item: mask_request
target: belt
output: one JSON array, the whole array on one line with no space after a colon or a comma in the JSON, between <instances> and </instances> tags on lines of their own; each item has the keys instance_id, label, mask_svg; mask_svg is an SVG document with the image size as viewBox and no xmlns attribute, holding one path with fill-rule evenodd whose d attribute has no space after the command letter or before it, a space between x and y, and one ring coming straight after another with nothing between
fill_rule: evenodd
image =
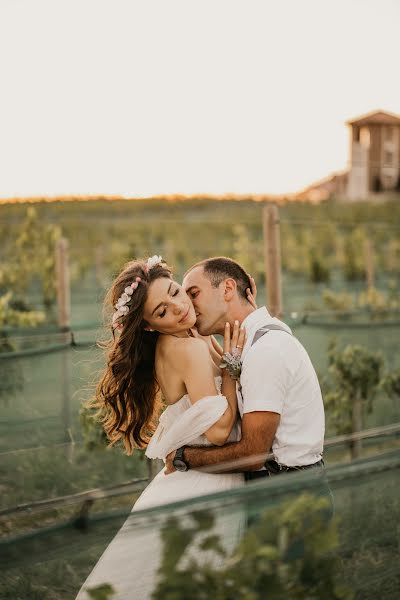
<instances>
[{"instance_id":1,"label":"belt","mask_svg":"<svg viewBox=\"0 0 400 600\"><path fill-rule=\"evenodd\" d=\"M323 459L322 459L315 463L309 465L295 466L290 466L282 465L272 459L265 462L265 467L269 474L272 475L278 474L284 472L300 471L316 467L324 467L324 463Z\"/></svg>"}]
</instances>

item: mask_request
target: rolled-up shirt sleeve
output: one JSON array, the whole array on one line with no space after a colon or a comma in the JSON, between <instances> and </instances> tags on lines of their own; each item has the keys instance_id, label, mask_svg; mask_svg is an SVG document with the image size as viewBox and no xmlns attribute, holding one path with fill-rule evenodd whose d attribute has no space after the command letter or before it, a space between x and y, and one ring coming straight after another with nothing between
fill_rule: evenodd
<instances>
[{"instance_id":1,"label":"rolled-up shirt sleeve","mask_svg":"<svg viewBox=\"0 0 400 600\"><path fill-rule=\"evenodd\" d=\"M288 386L291 378L286 359L282 353L275 348L268 346L264 346L261 353L259 347L257 352L254 348L250 348L244 359L242 367L241 380L243 403L243 413L247 413L257 411L269 411L282 414L283 408L284 400L287 395ZM262 340L256 343L261 344Z\"/></svg>"}]
</instances>

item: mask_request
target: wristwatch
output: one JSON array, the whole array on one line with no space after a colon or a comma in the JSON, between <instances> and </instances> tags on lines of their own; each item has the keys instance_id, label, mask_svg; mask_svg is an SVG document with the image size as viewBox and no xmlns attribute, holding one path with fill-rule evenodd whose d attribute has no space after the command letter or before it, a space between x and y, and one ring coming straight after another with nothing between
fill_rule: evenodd
<instances>
[{"instance_id":1,"label":"wristwatch","mask_svg":"<svg viewBox=\"0 0 400 600\"><path fill-rule=\"evenodd\" d=\"M182 471L183 472L188 470L189 469L189 465L185 462L183 455L186 446L181 446L176 452L175 456L173 460L173 464L174 468L178 471Z\"/></svg>"}]
</instances>

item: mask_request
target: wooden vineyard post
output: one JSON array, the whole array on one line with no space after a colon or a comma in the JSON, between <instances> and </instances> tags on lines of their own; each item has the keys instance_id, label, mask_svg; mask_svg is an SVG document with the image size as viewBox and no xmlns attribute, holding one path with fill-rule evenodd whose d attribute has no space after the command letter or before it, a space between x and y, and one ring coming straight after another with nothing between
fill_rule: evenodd
<instances>
[{"instance_id":1,"label":"wooden vineyard post","mask_svg":"<svg viewBox=\"0 0 400 600\"><path fill-rule=\"evenodd\" d=\"M375 280L374 265L373 246L371 240L367 239L364 243L364 254L366 275L367 287L368 291L374 287Z\"/></svg>"},{"instance_id":2,"label":"wooden vineyard post","mask_svg":"<svg viewBox=\"0 0 400 600\"><path fill-rule=\"evenodd\" d=\"M363 427L362 420L362 401L361 397L357 394L353 401L352 412L352 434L362 431ZM351 441L351 456L353 460L359 458L361 455L361 439Z\"/></svg>"},{"instance_id":3,"label":"wooden vineyard post","mask_svg":"<svg viewBox=\"0 0 400 600\"><path fill-rule=\"evenodd\" d=\"M267 306L271 315L275 317L281 317L283 313L281 281L281 259L280 236L280 229L279 212L276 205L266 205L263 210L263 224L264 242L265 264L267 295Z\"/></svg>"},{"instance_id":4,"label":"wooden vineyard post","mask_svg":"<svg viewBox=\"0 0 400 600\"><path fill-rule=\"evenodd\" d=\"M71 310L70 301L70 280L69 271L68 248L68 239L62 238L57 242L56 249L56 270L57 286L58 322L60 329L68 333L70 329Z\"/></svg>"},{"instance_id":5,"label":"wooden vineyard post","mask_svg":"<svg viewBox=\"0 0 400 600\"><path fill-rule=\"evenodd\" d=\"M70 283L68 253L68 239L62 238L57 242L56 249L56 265L58 317L58 324L62 334L62 340L65 344L70 341L71 312L70 299ZM71 435L70 380L70 367L69 362L70 354L67 348L61 353L61 416L64 432L64 440L71 443L67 450L68 460L72 460L73 443Z\"/></svg>"}]
</instances>

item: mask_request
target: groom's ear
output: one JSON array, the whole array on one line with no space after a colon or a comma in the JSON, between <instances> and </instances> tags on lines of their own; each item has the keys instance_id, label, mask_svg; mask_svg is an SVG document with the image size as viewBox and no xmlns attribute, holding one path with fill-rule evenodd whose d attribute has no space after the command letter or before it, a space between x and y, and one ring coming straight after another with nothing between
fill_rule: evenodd
<instances>
[{"instance_id":1,"label":"groom's ear","mask_svg":"<svg viewBox=\"0 0 400 600\"><path fill-rule=\"evenodd\" d=\"M229 302L230 301L235 297L237 290L237 286L236 282L233 278L229 278L224 281L224 299Z\"/></svg>"}]
</instances>

